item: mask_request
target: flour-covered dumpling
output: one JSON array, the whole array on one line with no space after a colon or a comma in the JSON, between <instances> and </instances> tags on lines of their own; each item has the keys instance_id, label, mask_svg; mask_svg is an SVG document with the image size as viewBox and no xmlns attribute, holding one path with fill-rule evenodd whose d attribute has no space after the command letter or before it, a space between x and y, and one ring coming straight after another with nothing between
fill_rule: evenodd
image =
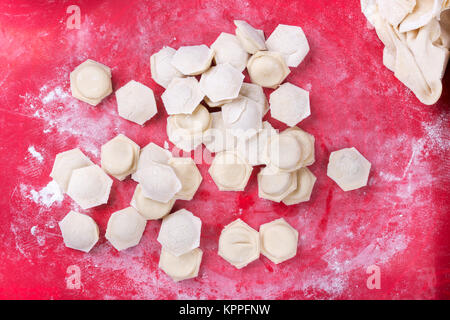
<instances>
[{"instance_id":1,"label":"flour-covered dumpling","mask_svg":"<svg viewBox=\"0 0 450 320\"><path fill-rule=\"evenodd\" d=\"M147 145L141 149L137 166L137 170L142 169L154 163L167 164L172 155L171 155L170 151L163 148L159 146L152 142ZM136 173L132 173L132 179L136 181Z\"/></svg>"},{"instance_id":2,"label":"flour-covered dumpling","mask_svg":"<svg viewBox=\"0 0 450 320\"><path fill-rule=\"evenodd\" d=\"M283 204L290 205L297 204L303 202L309 201L310 199L313 188L316 181L317 180L313 173L307 168L303 167L295 172L297 181L297 188L282 199Z\"/></svg>"},{"instance_id":3,"label":"flour-covered dumpling","mask_svg":"<svg viewBox=\"0 0 450 320\"><path fill-rule=\"evenodd\" d=\"M175 202L175 198L172 199L165 203L153 200L144 196L141 186L138 184L133 195L130 205L135 208L146 220L155 220L160 219L167 215L171 210Z\"/></svg>"},{"instance_id":4,"label":"flour-covered dumpling","mask_svg":"<svg viewBox=\"0 0 450 320\"><path fill-rule=\"evenodd\" d=\"M200 243L201 225L201 220L189 211L184 209L181 209L169 215L164 218L161 227L157 240L161 244L164 249L173 255L178 257L194 249L199 247Z\"/></svg>"},{"instance_id":5,"label":"flour-covered dumpling","mask_svg":"<svg viewBox=\"0 0 450 320\"><path fill-rule=\"evenodd\" d=\"M222 107L222 115L225 126L232 135L238 136L244 138L249 138L257 134L262 128L262 115L261 111L262 109L260 105L254 101L245 97L241 96L229 103L224 104Z\"/></svg>"},{"instance_id":6,"label":"flour-covered dumpling","mask_svg":"<svg viewBox=\"0 0 450 320\"><path fill-rule=\"evenodd\" d=\"M210 49L205 45L196 45L192 46L183 46L179 48L173 56L172 61L172 65L179 71L183 74L189 76L198 75L209 69L211 63L214 56L214 50Z\"/></svg>"},{"instance_id":7,"label":"flour-covered dumpling","mask_svg":"<svg viewBox=\"0 0 450 320\"><path fill-rule=\"evenodd\" d=\"M296 172L280 172L275 171L268 167L263 168L258 175L258 194L260 198L267 199L275 202L279 202L289 194L295 190L297 186Z\"/></svg>"},{"instance_id":8,"label":"flour-covered dumpling","mask_svg":"<svg viewBox=\"0 0 450 320\"><path fill-rule=\"evenodd\" d=\"M181 190L174 196L178 199L185 200L192 200L200 185L202 181L202 177L195 163L192 158L180 157L175 157L169 160L169 164L174 170L177 176L180 179L182 186Z\"/></svg>"},{"instance_id":9,"label":"flour-covered dumpling","mask_svg":"<svg viewBox=\"0 0 450 320\"><path fill-rule=\"evenodd\" d=\"M116 96L119 116L123 118L141 125L152 118L157 112L156 102L154 96L152 89L136 81L132 80L125 85L117 90L115 94Z\"/></svg>"},{"instance_id":10,"label":"flour-covered dumpling","mask_svg":"<svg viewBox=\"0 0 450 320\"><path fill-rule=\"evenodd\" d=\"M152 77L154 81L166 89L172 79L176 77L183 77L183 74L174 67L171 62L176 50L170 47L165 46L159 51L151 56L150 60L151 72Z\"/></svg>"},{"instance_id":11,"label":"flour-covered dumpling","mask_svg":"<svg viewBox=\"0 0 450 320\"><path fill-rule=\"evenodd\" d=\"M301 88L290 83L285 83L270 94L270 109L272 117L292 127L309 116L311 115L310 107L309 92Z\"/></svg>"},{"instance_id":12,"label":"flour-covered dumpling","mask_svg":"<svg viewBox=\"0 0 450 320\"><path fill-rule=\"evenodd\" d=\"M274 171L291 172L296 170L303 166L303 153L302 146L298 140L293 135L283 132L279 134L270 136L264 151L264 162Z\"/></svg>"},{"instance_id":13,"label":"flour-covered dumpling","mask_svg":"<svg viewBox=\"0 0 450 320\"><path fill-rule=\"evenodd\" d=\"M236 151L242 158L246 159L249 164L253 166L264 164L264 151L267 145L268 138L273 135L277 134L277 132L271 125L268 121L264 121L262 130L260 131L254 136L248 139L237 139L236 146Z\"/></svg>"},{"instance_id":14,"label":"flour-covered dumpling","mask_svg":"<svg viewBox=\"0 0 450 320\"><path fill-rule=\"evenodd\" d=\"M230 64L239 71L242 72L246 67L249 56L246 50L245 51L240 42L236 36L228 33L222 32L219 36L211 46L215 53L214 59L217 65L228 63Z\"/></svg>"},{"instance_id":15,"label":"flour-covered dumpling","mask_svg":"<svg viewBox=\"0 0 450 320\"><path fill-rule=\"evenodd\" d=\"M211 124L211 117L207 109L202 105L198 105L196 109L189 115L179 114L167 117L167 125L166 129L169 140L177 147L187 152L191 151L198 147L202 142L204 132L210 128Z\"/></svg>"},{"instance_id":16,"label":"flour-covered dumpling","mask_svg":"<svg viewBox=\"0 0 450 320\"><path fill-rule=\"evenodd\" d=\"M136 171L139 155L140 147L133 141L124 135L120 134L109 141L101 147L101 165L103 170L107 173L113 176L119 180L124 180L129 175Z\"/></svg>"},{"instance_id":17,"label":"flour-covered dumpling","mask_svg":"<svg viewBox=\"0 0 450 320\"><path fill-rule=\"evenodd\" d=\"M208 171L220 191L243 191L248 183L253 168L234 151L222 151L224 152L217 153Z\"/></svg>"},{"instance_id":18,"label":"flour-covered dumpling","mask_svg":"<svg viewBox=\"0 0 450 320\"><path fill-rule=\"evenodd\" d=\"M217 108L222 106L223 104L231 102L234 99L228 99L222 100L215 102L214 102L206 96L204 97L204 101L207 105L208 106L212 108Z\"/></svg>"},{"instance_id":19,"label":"flour-covered dumpling","mask_svg":"<svg viewBox=\"0 0 450 320\"><path fill-rule=\"evenodd\" d=\"M72 96L82 101L95 106L103 100L107 96L112 93L111 72L110 68L98 62L88 59L73 70L70 74L70 83Z\"/></svg>"},{"instance_id":20,"label":"flour-covered dumpling","mask_svg":"<svg viewBox=\"0 0 450 320\"><path fill-rule=\"evenodd\" d=\"M261 86L256 84L250 83L243 83L240 90L239 95L250 99L261 105L262 115L264 115L268 112L269 108L269 105L265 94Z\"/></svg>"},{"instance_id":21,"label":"flour-covered dumpling","mask_svg":"<svg viewBox=\"0 0 450 320\"><path fill-rule=\"evenodd\" d=\"M443 0L417 0L415 6L408 6L408 13L402 21L398 27L399 32L403 33L409 31L415 30L420 28L426 25L434 18L440 13ZM382 14L393 10L389 10L389 5L383 3L381 0L382 5L379 4Z\"/></svg>"},{"instance_id":22,"label":"flour-covered dumpling","mask_svg":"<svg viewBox=\"0 0 450 320\"><path fill-rule=\"evenodd\" d=\"M269 51L273 51L281 53L285 59L286 63L288 67L297 67L303 60L309 51L309 45L306 37L301 27L288 25L279 24L266 41L266 45Z\"/></svg>"},{"instance_id":23,"label":"flour-covered dumpling","mask_svg":"<svg viewBox=\"0 0 450 320\"><path fill-rule=\"evenodd\" d=\"M315 148L314 146L315 140L314 136L301 129L297 127L291 127L282 132L285 134L290 135L295 138L300 145L302 150L301 162L301 166L307 166L312 165L315 161Z\"/></svg>"},{"instance_id":24,"label":"flour-covered dumpling","mask_svg":"<svg viewBox=\"0 0 450 320\"><path fill-rule=\"evenodd\" d=\"M143 168L138 170L135 175L136 179L141 185L143 195L146 197L159 202L167 203L173 199L176 193L177 193L181 190L182 186L172 167L171 166L157 163L153 163Z\"/></svg>"},{"instance_id":25,"label":"flour-covered dumpling","mask_svg":"<svg viewBox=\"0 0 450 320\"><path fill-rule=\"evenodd\" d=\"M66 193L68 187L70 178L72 174L73 170L80 168L89 166L95 164L78 148L77 148L60 153L56 155L54 164L50 175L56 182L61 189Z\"/></svg>"},{"instance_id":26,"label":"flour-covered dumpling","mask_svg":"<svg viewBox=\"0 0 450 320\"><path fill-rule=\"evenodd\" d=\"M203 253L201 249L197 248L193 250L179 256L175 256L168 251L163 248L161 251L159 263L159 267L176 282L197 277L198 275Z\"/></svg>"},{"instance_id":27,"label":"flour-covered dumpling","mask_svg":"<svg viewBox=\"0 0 450 320\"><path fill-rule=\"evenodd\" d=\"M342 190L347 191L354 190L366 186L371 166L371 164L367 159L362 156L356 148L352 147L353 148L345 148L331 153L330 156L327 171L327 175L337 183Z\"/></svg>"},{"instance_id":28,"label":"flour-covered dumpling","mask_svg":"<svg viewBox=\"0 0 450 320\"><path fill-rule=\"evenodd\" d=\"M74 211L70 211L59 223L59 225L63 238L66 247L86 252L89 252L92 248L97 242L99 238L99 230L97 225L94 220L90 217L84 214L79 213Z\"/></svg>"},{"instance_id":29,"label":"flour-covered dumpling","mask_svg":"<svg viewBox=\"0 0 450 320\"><path fill-rule=\"evenodd\" d=\"M274 88L274 89L280 85L288 75L290 71L283 57L280 53L276 52L268 51L257 51L249 60L247 66L248 71L252 82L262 86L263 87Z\"/></svg>"},{"instance_id":30,"label":"flour-covered dumpling","mask_svg":"<svg viewBox=\"0 0 450 320\"><path fill-rule=\"evenodd\" d=\"M135 246L139 244L147 222L133 207L129 207L112 214L108 221L107 228L105 236L108 241L119 251Z\"/></svg>"},{"instance_id":31,"label":"flour-covered dumpling","mask_svg":"<svg viewBox=\"0 0 450 320\"><path fill-rule=\"evenodd\" d=\"M260 241L258 232L252 228L240 219L237 219L223 228L219 240L219 245L218 254L228 262L238 269L240 269L246 266L253 261L257 260L260 255Z\"/></svg>"},{"instance_id":32,"label":"flour-covered dumpling","mask_svg":"<svg viewBox=\"0 0 450 320\"><path fill-rule=\"evenodd\" d=\"M233 99L238 96L244 77L242 73L228 63L224 63L213 67L206 72L202 74L200 81L200 88L212 102L217 102L229 99Z\"/></svg>"},{"instance_id":33,"label":"flour-covered dumpling","mask_svg":"<svg viewBox=\"0 0 450 320\"><path fill-rule=\"evenodd\" d=\"M226 150L233 150L236 145L236 137L228 132L228 131L225 127L221 111L211 113L211 127L204 132L202 141L206 148L211 152L217 153Z\"/></svg>"},{"instance_id":34,"label":"flour-covered dumpling","mask_svg":"<svg viewBox=\"0 0 450 320\"><path fill-rule=\"evenodd\" d=\"M261 245L261 253L277 265L296 256L297 251L298 239L298 232L282 218L281 218L268 223L261 225L259 230Z\"/></svg>"},{"instance_id":35,"label":"flour-covered dumpling","mask_svg":"<svg viewBox=\"0 0 450 320\"><path fill-rule=\"evenodd\" d=\"M87 209L107 203L113 181L99 166L95 165L88 166L73 170L69 183L67 193L74 201L84 209Z\"/></svg>"},{"instance_id":36,"label":"flour-covered dumpling","mask_svg":"<svg viewBox=\"0 0 450 320\"><path fill-rule=\"evenodd\" d=\"M266 50L265 40L264 38L264 34L261 30L257 30L245 21L241 20L234 20L235 27L237 27L235 31L236 35L242 46L248 53L253 54L261 50Z\"/></svg>"},{"instance_id":37,"label":"flour-covered dumpling","mask_svg":"<svg viewBox=\"0 0 450 320\"><path fill-rule=\"evenodd\" d=\"M178 114L191 114L197 107L204 98L204 94L201 90L198 81L193 77L189 77L185 78L174 78L161 96L164 106L166 110L169 115Z\"/></svg>"}]
</instances>

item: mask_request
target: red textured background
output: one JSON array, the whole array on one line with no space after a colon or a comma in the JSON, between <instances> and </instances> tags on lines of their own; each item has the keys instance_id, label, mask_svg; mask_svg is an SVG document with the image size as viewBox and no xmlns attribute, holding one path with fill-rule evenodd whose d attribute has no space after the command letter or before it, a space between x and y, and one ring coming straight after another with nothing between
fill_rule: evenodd
<instances>
[{"instance_id":1,"label":"red textured background","mask_svg":"<svg viewBox=\"0 0 450 320\"><path fill-rule=\"evenodd\" d=\"M445 76L443 96L435 106L424 106L382 64L382 45L360 11L359 1L296 0L288 1L177 0L143 2L129 1L76 1L49 3L38 1L0 1L0 213L0 298L107 299L127 298L168 299L262 298L267 299L419 299L450 298L449 273L449 133L450 73ZM244 193L219 192L207 172L208 164L199 165L204 180L193 201L177 201L174 209L186 208L203 220L201 245L205 255L198 278L174 284L157 266L161 247L156 241L160 221L150 221L139 246L119 253L103 237L110 213L128 206L135 184L129 179L122 183L115 180L108 204L85 211L99 223L102 238L89 255L64 247L57 224L69 210L78 208L67 195L62 201L48 201L38 196L50 181L49 175L56 153L79 147L98 164L100 146L120 132L143 146L152 141L161 145L167 140L165 129L166 114L160 99L163 89L150 78L149 56L165 45L175 47L204 43L210 45L221 32L234 33L233 19L245 19L269 35L279 23L302 26L312 48L304 62L286 80L310 91L312 115L299 126L316 136L316 163L310 168L318 178L310 202L289 207L258 198L255 171ZM258 230L260 224L282 217L300 232L298 256L276 266L264 257L239 271L216 255L219 234L223 226L239 217ZM118 117L114 94L95 108L70 97L69 72L88 57L112 67L114 90L133 79L153 88L157 99L158 114L143 127ZM345 193L325 174L330 151L355 146L372 164L368 187ZM82 22L79 30L66 30L66 8L73 4L80 5ZM81 268L82 289L66 289L66 270L71 264ZM368 290L366 267L376 264L381 269L381 290ZM285 126L268 115L267 119L279 130ZM42 159L29 153L30 146L42 155Z\"/></svg>"}]
</instances>

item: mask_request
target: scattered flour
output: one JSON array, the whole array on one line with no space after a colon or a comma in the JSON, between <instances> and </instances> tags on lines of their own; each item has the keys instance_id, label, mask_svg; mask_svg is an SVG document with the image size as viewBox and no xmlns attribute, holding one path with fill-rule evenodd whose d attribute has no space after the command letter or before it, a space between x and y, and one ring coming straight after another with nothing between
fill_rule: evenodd
<instances>
[{"instance_id":1,"label":"scattered flour","mask_svg":"<svg viewBox=\"0 0 450 320\"><path fill-rule=\"evenodd\" d=\"M44 159L42 155L37 151L36 150L34 146L30 146L28 149L28 152L36 159L40 162L42 162Z\"/></svg>"},{"instance_id":2,"label":"scattered flour","mask_svg":"<svg viewBox=\"0 0 450 320\"><path fill-rule=\"evenodd\" d=\"M29 187L21 185L21 191L23 195L27 198L33 200L37 204L48 207L52 206L55 203L61 203L64 197L63 194L58 185L53 179L52 181L39 191L32 189L28 191Z\"/></svg>"}]
</instances>

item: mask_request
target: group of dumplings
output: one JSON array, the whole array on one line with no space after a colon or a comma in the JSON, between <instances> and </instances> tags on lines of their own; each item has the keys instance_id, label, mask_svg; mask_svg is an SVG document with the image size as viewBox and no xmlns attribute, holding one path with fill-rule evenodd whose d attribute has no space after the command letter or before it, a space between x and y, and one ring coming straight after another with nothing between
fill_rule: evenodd
<instances>
[{"instance_id":1,"label":"group of dumplings","mask_svg":"<svg viewBox=\"0 0 450 320\"><path fill-rule=\"evenodd\" d=\"M450 55L450 0L361 0L362 11L368 20L374 26L378 36L385 46L383 52L383 63L389 70L393 71L395 76L411 90L422 103L429 105L436 103L442 92L442 81Z\"/></svg>"},{"instance_id":2,"label":"group of dumplings","mask_svg":"<svg viewBox=\"0 0 450 320\"><path fill-rule=\"evenodd\" d=\"M254 166L265 165L258 174L258 193L261 198L290 205L309 200L317 177L306 167L314 163L314 137L295 125L310 115L309 92L289 83L282 84L292 67L298 66L309 51L309 46L301 27L279 25L266 41L263 31L254 28L245 21L235 20L235 35L222 32L210 48L205 45L187 46L175 50L166 46L150 57L152 79L165 88L162 100L167 113L167 134L170 141L177 147L187 152L194 150L202 144L215 155L208 171L220 191L244 191ZM105 236L114 248L120 251L135 246L140 242L147 220L163 219L157 241L162 245L159 267L175 281L197 277L203 253L200 248L201 220L185 208L169 215L177 199L192 200L203 179L191 157L174 157L170 151L152 143L143 148L121 133L101 146L101 167L95 164L77 148L57 154L50 177L84 210L107 203L113 181L109 176L121 181L130 176L138 183L128 207L113 213L109 219ZM282 218L261 226L258 232L239 219L225 226L220 236L218 254L237 268L242 268L263 254L275 263L280 263L296 256L298 232ZM95 106L112 92L111 71L106 65L87 59L70 74L72 95L80 100ZM119 116L142 125L156 114L157 110L153 90L140 83L132 80L115 92ZM354 147L332 153L327 174L346 191L365 186L371 165ZM99 228L91 217L71 210L59 224L67 247L89 252L99 239ZM272 116L290 127L279 134L263 116L270 110ZM275 89L267 102L263 87ZM253 83L245 83L243 72L246 67ZM220 108L218 112L210 112L206 105L211 109Z\"/></svg>"}]
</instances>

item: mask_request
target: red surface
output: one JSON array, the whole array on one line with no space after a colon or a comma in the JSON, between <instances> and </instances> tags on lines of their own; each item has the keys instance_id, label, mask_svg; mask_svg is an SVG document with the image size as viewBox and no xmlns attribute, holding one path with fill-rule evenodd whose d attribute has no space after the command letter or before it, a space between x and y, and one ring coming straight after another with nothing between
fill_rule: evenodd
<instances>
[{"instance_id":1,"label":"red surface","mask_svg":"<svg viewBox=\"0 0 450 320\"><path fill-rule=\"evenodd\" d=\"M423 106L382 64L382 45L360 12L359 1L294 0L290 1L153 1L146 3L129 1L74 1L52 4L29 1L1 1L0 6L0 163L2 175L0 189L0 244L0 298L107 299L124 298L173 299L180 298L347 299L391 299L450 298L448 220L450 73L444 78L444 94L435 106ZM55 154L78 146L99 164L99 146L121 132L143 146L152 141L161 145L166 141L165 124L166 114L159 98L163 90L150 77L149 56L165 45L211 44L221 31L234 32L232 19L245 19L269 35L279 23L302 26L312 49L304 61L286 80L310 91L312 115L299 126L316 136L316 162L311 168L318 179L310 202L289 207L257 198L256 170L244 193L219 192L207 172L208 164L199 165L204 180L193 201L177 201L175 209L187 208L203 220L201 244L204 256L199 278L174 284L157 266L161 246L155 241L161 222L149 221L140 245L119 253L103 238L110 213L128 206L135 184L131 179L119 184L115 179L109 204L85 211L99 223L102 238L90 254L85 254L64 247L57 223L69 210L78 208L67 195L62 201L51 201L38 196L50 181L49 175ZM88 57L112 67L114 89L133 79L150 86L156 94L159 113L142 128L117 116L114 94L95 108L70 97L69 72ZM257 229L261 224L283 216L300 234L298 256L277 266L264 257L241 270L236 270L217 255L218 236L223 226L239 217ZM352 192L344 192L325 175L330 151L353 145L373 163L368 186ZM81 30L66 30L66 7L77 3L81 9ZM381 290L368 290L366 268L374 263L381 269ZM81 268L81 289L67 289L66 270L71 264ZM276 128L283 129L283 125L267 116ZM28 152L32 146L43 158Z\"/></svg>"}]
</instances>

